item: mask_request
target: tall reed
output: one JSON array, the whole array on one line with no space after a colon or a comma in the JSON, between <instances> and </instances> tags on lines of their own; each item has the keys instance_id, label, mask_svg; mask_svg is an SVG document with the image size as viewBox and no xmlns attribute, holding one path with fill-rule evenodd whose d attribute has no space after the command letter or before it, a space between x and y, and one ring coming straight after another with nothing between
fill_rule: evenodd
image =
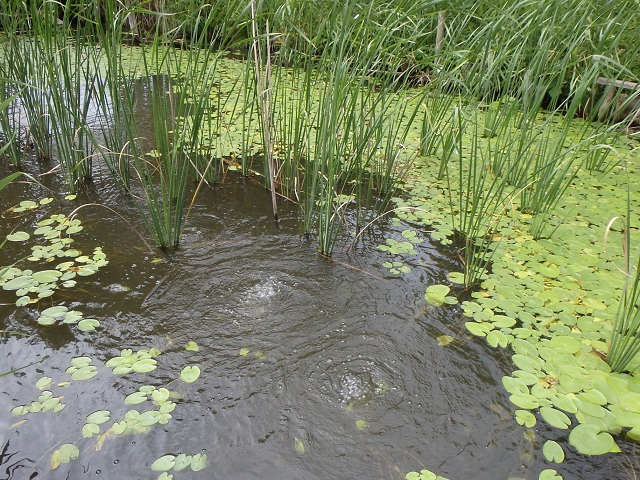
<instances>
[{"instance_id":1,"label":"tall reed","mask_svg":"<svg viewBox=\"0 0 640 480\"><path fill-rule=\"evenodd\" d=\"M607 356L607 361L614 372L625 372L631 367L640 351L640 255L635 252L638 257L634 268L633 261L631 234L632 230L630 182L627 178L627 206L623 242L623 250L625 254L625 260L624 271L626 278L614 322L610 346ZM608 227L615 221L614 218ZM637 368L637 364L632 366Z\"/></svg>"}]
</instances>

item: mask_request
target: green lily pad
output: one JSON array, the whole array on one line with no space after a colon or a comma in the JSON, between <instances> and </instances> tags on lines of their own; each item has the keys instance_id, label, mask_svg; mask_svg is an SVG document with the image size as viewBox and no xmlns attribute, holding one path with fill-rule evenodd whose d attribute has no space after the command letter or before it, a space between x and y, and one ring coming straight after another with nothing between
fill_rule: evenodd
<instances>
[{"instance_id":1,"label":"green lily pad","mask_svg":"<svg viewBox=\"0 0 640 480\"><path fill-rule=\"evenodd\" d=\"M191 469L196 472L201 470L205 468L206 466L207 459L207 455L205 454L196 454L192 456L191 465Z\"/></svg>"},{"instance_id":2,"label":"green lily pad","mask_svg":"<svg viewBox=\"0 0 640 480\"><path fill-rule=\"evenodd\" d=\"M469 331L472 334L476 336L480 336L484 337L494 328L490 325L485 323L471 322L465 322L465 326Z\"/></svg>"},{"instance_id":3,"label":"green lily pad","mask_svg":"<svg viewBox=\"0 0 640 480\"><path fill-rule=\"evenodd\" d=\"M112 431L117 434L122 434L126 431L127 427L127 422L125 421L119 421L121 422L116 422L112 425L111 430Z\"/></svg>"},{"instance_id":4,"label":"green lily pad","mask_svg":"<svg viewBox=\"0 0 640 480\"><path fill-rule=\"evenodd\" d=\"M580 349L580 342L576 338L569 336L555 336L549 340L548 344L552 348L559 353L573 354L577 353Z\"/></svg>"},{"instance_id":5,"label":"green lily pad","mask_svg":"<svg viewBox=\"0 0 640 480\"><path fill-rule=\"evenodd\" d=\"M75 380L88 380L92 378L97 375L97 367L92 365L88 365L80 368L74 367L70 367L66 372L71 374L71 378Z\"/></svg>"},{"instance_id":6,"label":"green lily pad","mask_svg":"<svg viewBox=\"0 0 640 480\"><path fill-rule=\"evenodd\" d=\"M193 456L182 453L176 456L175 461L174 470L179 471L184 469L190 466L192 461L192 457Z\"/></svg>"},{"instance_id":7,"label":"green lily pad","mask_svg":"<svg viewBox=\"0 0 640 480\"><path fill-rule=\"evenodd\" d=\"M131 369L135 372L140 373L147 373L152 371L157 368L157 360L150 358L146 359L142 359L135 362L131 365Z\"/></svg>"},{"instance_id":8,"label":"green lily pad","mask_svg":"<svg viewBox=\"0 0 640 480\"><path fill-rule=\"evenodd\" d=\"M109 421L110 417L110 412L106 410L100 410L88 415L86 419L88 423L99 425Z\"/></svg>"},{"instance_id":9,"label":"green lily pad","mask_svg":"<svg viewBox=\"0 0 640 480\"><path fill-rule=\"evenodd\" d=\"M552 469L544 469L539 475L539 480L563 480L563 477L558 474L556 470Z\"/></svg>"},{"instance_id":10,"label":"green lily pad","mask_svg":"<svg viewBox=\"0 0 640 480\"><path fill-rule=\"evenodd\" d=\"M454 341L453 337L449 335L441 335L437 337L437 341L439 346L445 346Z\"/></svg>"},{"instance_id":11,"label":"green lily pad","mask_svg":"<svg viewBox=\"0 0 640 480\"><path fill-rule=\"evenodd\" d=\"M563 450L561 446L556 442L552 440L547 440L543 446L543 453L546 459L549 461L557 463L561 463L564 461L565 455Z\"/></svg>"},{"instance_id":12,"label":"green lily pad","mask_svg":"<svg viewBox=\"0 0 640 480\"><path fill-rule=\"evenodd\" d=\"M497 330L493 330L486 335L487 342L491 346L495 348L498 346L504 348L508 345L509 341L507 337L501 331Z\"/></svg>"},{"instance_id":13,"label":"green lily pad","mask_svg":"<svg viewBox=\"0 0 640 480\"><path fill-rule=\"evenodd\" d=\"M164 388L160 388L155 390L151 393L154 404L159 405L160 405L169 400L170 396L170 392L168 389Z\"/></svg>"},{"instance_id":14,"label":"green lily pad","mask_svg":"<svg viewBox=\"0 0 640 480\"><path fill-rule=\"evenodd\" d=\"M21 231L17 231L15 232L10 234L6 236L7 241L18 242L22 242L27 240L31 237L30 236L27 232Z\"/></svg>"},{"instance_id":15,"label":"green lily pad","mask_svg":"<svg viewBox=\"0 0 640 480\"><path fill-rule=\"evenodd\" d=\"M197 380L201 373L199 366L188 366L183 368L180 374L181 379L186 383L191 383Z\"/></svg>"},{"instance_id":16,"label":"green lily pad","mask_svg":"<svg viewBox=\"0 0 640 480\"><path fill-rule=\"evenodd\" d=\"M522 410L518 409L515 413L517 423L526 427L527 428L533 428L536 424L537 421L535 415L531 412L527 410Z\"/></svg>"},{"instance_id":17,"label":"green lily pad","mask_svg":"<svg viewBox=\"0 0 640 480\"><path fill-rule=\"evenodd\" d=\"M86 438L90 438L100 433L100 428L97 424L91 423L86 423L82 428L82 435Z\"/></svg>"},{"instance_id":18,"label":"green lily pad","mask_svg":"<svg viewBox=\"0 0 640 480\"><path fill-rule=\"evenodd\" d=\"M527 385L520 379L508 376L502 376L502 383L506 390L510 393L514 395L522 395L529 394L529 389Z\"/></svg>"},{"instance_id":19,"label":"green lily pad","mask_svg":"<svg viewBox=\"0 0 640 480\"><path fill-rule=\"evenodd\" d=\"M35 283L31 275L24 275L13 278L2 285L3 290L17 290L30 287Z\"/></svg>"},{"instance_id":20,"label":"green lily pad","mask_svg":"<svg viewBox=\"0 0 640 480\"><path fill-rule=\"evenodd\" d=\"M176 457L173 455L164 455L156 460L152 463L151 468L154 471L159 471L157 472L166 471L172 469L175 465L175 461Z\"/></svg>"},{"instance_id":21,"label":"green lily pad","mask_svg":"<svg viewBox=\"0 0 640 480\"><path fill-rule=\"evenodd\" d=\"M446 303L449 304L453 304L457 302L455 298L448 296L450 289L448 286L442 285L432 285L426 288L425 299L432 305L437 306L441 306Z\"/></svg>"},{"instance_id":22,"label":"green lily pad","mask_svg":"<svg viewBox=\"0 0 640 480\"><path fill-rule=\"evenodd\" d=\"M55 270L41 270L43 271L34 272L31 277L36 281L40 283L49 283L54 282L62 276L62 272Z\"/></svg>"},{"instance_id":23,"label":"green lily pad","mask_svg":"<svg viewBox=\"0 0 640 480\"><path fill-rule=\"evenodd\" d=\"M550 425L560 429L567 429L571 425L571 421L568 416L561 411L551 407L540 407L540 413L544 420Z\"/></svg>"},{"instance_id":24,"label":"green lily pad","mask_svg":"<svg viewBox=\"0 0 640 480\"><path fill-rule=\"evenodd\" d=\"M300 454L304 454L305 452L305 448L304 444L301 440L296 437L295 439L294 437L294 448L296 452Z\"/></svg>"},{"instance_id":25,"label":"green lily pad","mask_svg":"<svg viewBox=\"0 0 640 480\"><path fill-rule=\"evenodd\" d=\"M612 436L608 433L602 431L598 426L591 424L580 424L573 428L569 436L569 443L581 453L588 455L601 455L613 451L616 446Z\"/></svg>"},{"instance_id":26,"label":"green lily pad","mask_svg":"<svg viewBox=\"0 0 640 480\"><path fill-rule=\"evenodd\" d=\"M523 409L533 409L538 408L540 404L537 398L532 395L528 394L520 394L516 395L510 395L509 400L517 406Z\"/></svg>"},{"instance_id":27,"label":"green lily pad","mask_svg":"<svg viewBox=\"0 0 640 480\"><path fill-rule=\"evenodd\" d=\"M69 463L70 461L78 458L80 453L78 447L73 444L66 443L62 445L59 449L55 450L52 455L51 464L51 468L53 469L57 468L60 464L65 463Z\"/></svg>"},{"instance_id":28,"label":"green lily pad","mask_svg":"<svg viewBox=\"0 0 640 480\"><path fill-rule=\"evenodd\" d=\"M96 327L100 326L100 322L95 319L83 319L78 322L78 327L80 330L87 331L94 331Z\"/></svg>"},{"instance_id":29,"label":"green lily pad","mask_svg":"<svg viewBox=\"0 0 640 480\"><path fill-rule=\"evenodd\" d=\"M50 385L52 381L51 377L44 376L39 379L35 384L36 388L41 389L45 388Z\"/></svg>"},{"instance_id":30,"label":"green lily pad","mask_svg":"<svg viewBox=\"0 0 640 480\"><path fill-rule=\"evenodd\" d=\"M186 350L191 351L199 351L199 347L197 343L194 341L190 341L186 344L185 348Z\"/></svg>"}]
</instances>

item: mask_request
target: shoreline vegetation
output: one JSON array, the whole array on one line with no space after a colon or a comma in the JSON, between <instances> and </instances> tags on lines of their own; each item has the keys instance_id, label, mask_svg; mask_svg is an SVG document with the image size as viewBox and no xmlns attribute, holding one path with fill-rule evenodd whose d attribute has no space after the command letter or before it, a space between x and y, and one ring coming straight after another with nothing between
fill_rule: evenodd
<instances>
[{"instance_id":1,"label":"shoreline vegetation","mask_svg":"<svg viewBox=\"0 0 640 480\"><path fill-rule=\"evenodd\" d=\"M514 373L503 378L517 421L531 432L539 420L557 429L557 440L547 440L542 451L549 463L562 464L567 448L588 456L620 451L619 443L640 441L640 246L639 144L633 125L638 121L640 64L640 7L637 2L527 1L453 3L429 2L216 2L202 6L190 0L126 7L114 1L69 3L0 1L0 127L3 158L19 171L35 164L61 173L69 193L75 193L94 177L97 164L104 167L138 209L157 247L169 252L179 247L181 231L197 195L221 182L230 171L259 178L268 191L276 222L278 201L299 203L301 232L318 240L318 253L330 257L337 242L358 241L362 230L390 211L413 227L401 240L391 239L378 247L389 254L388 269L396 275L407 271L412 253L425 235L458 253L464 271L449 273L450 284L424 286L429 308L447 308L458 301L451 291L471 297L462 303L464 318L447 333L451 341L463 341L469 332L513 353ZM149 100L155 123L143 131L135 116L137 103ZM540 473L540 480L562 478L552 467ZM406 475L412 479L437 478L426 470Z\"/></svg>"}]
</instances>

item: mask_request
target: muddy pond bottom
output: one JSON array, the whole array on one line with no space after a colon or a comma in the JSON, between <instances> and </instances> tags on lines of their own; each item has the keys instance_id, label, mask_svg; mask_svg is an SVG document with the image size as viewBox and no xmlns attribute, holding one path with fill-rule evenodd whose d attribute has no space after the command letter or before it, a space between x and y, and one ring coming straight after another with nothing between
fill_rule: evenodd
<instances>
[{"instance_id":1,"label":"muddy pond bottom","mask_svg":"<svg viewBox=\"0 0 640 480\"><path fill-rule=\"evenodd\" d=\"M509 357L465 333L461 311L456 307L428 308L423 296L426 285L445 282L446 274L460 267L425 241L419 246L420 254L404 261L413 269L400 277L381 266L391 258L374 248L386 238L400 238L401 225L383 222L345 254L348 238L336 250L334 260L317 256L313 241L300 236L295 207L284 205L279 224L273 222L265 190L242 178L201 195L188 220L180 250L157 262L119 218L99 209L86 209L80 215L86 230L75 240L87 249L100 244L111 263L54 301L80 310L102 324L95 332L81 332L71 325L38 326L34 307L0 306L4 333L0 372L43 361L2 378L0 479L158 478L161 473L150 467L162 455L207 454L204 470L168 470L177 479L293 480L402 479L408 471L427 468L451 479L537 478L541 467L539 449L516 423L500 378L511 369ZM84 437L83 428L89 414L103 410L109 413L101 434L135 410L141 414L155 408L150 400L135 405L124 403L127 396L149 386L168 389L176 406L166 424L155 424L135 434ZM115 374L104 364L125 349L137 350L159 349L158 368L148 373ZM41 393L35 383L45 375L53 380L49 390L67 405L62 411L10 415L11 408L35 401ZM71 381L66 371L73 357L89 357L98 375L85 381ZM51 454L65 442L77 445L80 456L52 469ZM187 366L199 366L202 375L192 384L180 380L180 371ZM111 204L129 218L135 218L135 209L113 197ZM570 470L592 475L595 466L586 462ZM452 334L456 341L444 347L438 345L438 335ZM12 303L11 292L2 292L2 303ZM82 203L96 200L87 193Z\"/></svg>"}]
</instances>

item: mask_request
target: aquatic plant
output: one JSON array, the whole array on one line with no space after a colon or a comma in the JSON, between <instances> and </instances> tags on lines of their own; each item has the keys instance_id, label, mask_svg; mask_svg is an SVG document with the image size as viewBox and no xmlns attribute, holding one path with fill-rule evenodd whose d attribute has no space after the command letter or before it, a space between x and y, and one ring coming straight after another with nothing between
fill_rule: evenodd
<instances>
[{"instance_id":1,"label":"aquatic plant","mask_svg":"<svg viewBox=\"0 0 640 480\"><path fill-rule=\"evenodd\" d=\"M640 255L635 253L638 257L636 265L632 268L633 255L631 234L632 230L631 217L632 216L629 183L627 189L627 208L623 240L624 261L623 272L626 278L613 324L611 343L607 357L607 361L614 372L624 372L638 367L636 359L640 349ZM616 220L615 217L607 226L608 230Z\"/></svg>"},{"instance_id":2,"label":"aquatic plant","mask_svg":"<svg viewBox=\"0 0 640 480\"><path fill-rule=\"evenodd\" d=\"M479 142L479 128L477 117L471 119L473 130L471 137L471 145L463 148L462 132L463 126L463 114L460 109L457 118L457 131L454 147L458 155L456 173L453 179L448 180L451 186L449 191L451 215L451 224L462 245L462 255L464 259L464 284L468 287L477 283L484 277L494 251L495 243L493 232L497 230L504 212L509 206L506 178L492 174L481 152Z\"/></svg>"}]
</instances>

